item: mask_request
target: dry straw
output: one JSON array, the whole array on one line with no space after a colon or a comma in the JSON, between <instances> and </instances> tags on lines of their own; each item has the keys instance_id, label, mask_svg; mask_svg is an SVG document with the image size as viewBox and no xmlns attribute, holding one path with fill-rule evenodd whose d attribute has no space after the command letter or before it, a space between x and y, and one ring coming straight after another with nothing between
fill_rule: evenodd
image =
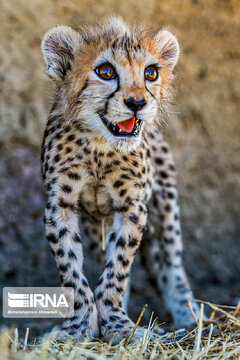
<instances>
[{"instance_id":1,"label":"dry straw","mask_svg":"<svg viewBox=\"0 0 240 360\"><path fill-rule=\"evenodd\" d=\"M69 341L56 341L49 339L39 343L39 339L35 340L29 338L29 329L27 329L22 341L17 328L13 329L2 328L0 335L0 359L22 360L53 359L69 360L86 359L92 359L97 360L110 359L121 360L119 359L136 360L152 359L167 360L202 360L206 359L217 360L225 360L229 359L234 360L240 359L240 303L235 307L226 307L202 302L200 308L200 315L197 326L193 331L187 332L183 329L174 332L155 336L154 340L150 339L155 330L156 325L152 315L149 324L142 339L135 342L131 342L131 337L124 339L118 346L111 346L100 341L86 341L82 343L76 343ZM209 321L203 321L204 306L208 306L213 310ZM142 312L139 317L138 323L140 322L146 307L144 307Z\"/></svg>"}]
</instances>

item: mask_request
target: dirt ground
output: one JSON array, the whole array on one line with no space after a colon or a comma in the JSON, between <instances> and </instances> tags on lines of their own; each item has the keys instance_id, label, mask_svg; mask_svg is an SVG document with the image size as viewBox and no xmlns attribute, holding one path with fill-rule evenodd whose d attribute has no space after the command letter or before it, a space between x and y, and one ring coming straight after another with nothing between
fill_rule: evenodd
<instances>
[{"instance_id":1,"label":"dirt ground","mask_svg":"<svg viewBox=\"0 0 240 360\"><path fill-rule=\"evenodd\" d=\"M179 188L185 252L185 264L196 297L217 303L235 304L240 297L240 243L239 239L240 227L239 215L240 205L240 140L239 108L240 100L240 52L239 45L240 23L240 2L236 0L141 0L131 0L127 2L118 0L13 0L0 2L0 212L0 286L59 286L55 264L44 236L43 218L44 198L40 174L40 145L49 104L51 85L44 73L44 66L40 51L40 42L45 31L57 24L77 26L81 23L98 21L113 14L121 15L126 21L146 24L156 28L167 27L174 31L180 41L182 54L176 69L175 101L170 118L163 131L173 149L178 170ZM134 277L130 308L130 313L135 320L145 303L150 304L145 316L146 321L152 309L163 321L168 319L155 291L145 280L145 276L136 260L133 267ZM35 321L36 332L49 328L53 322L45 321ZM90 254L87 268L91 271L95 263ZM26 326L34 322L26 319L22 324ZM4 319L4 323L11 323Z\"/></svg>"}]
</instances>

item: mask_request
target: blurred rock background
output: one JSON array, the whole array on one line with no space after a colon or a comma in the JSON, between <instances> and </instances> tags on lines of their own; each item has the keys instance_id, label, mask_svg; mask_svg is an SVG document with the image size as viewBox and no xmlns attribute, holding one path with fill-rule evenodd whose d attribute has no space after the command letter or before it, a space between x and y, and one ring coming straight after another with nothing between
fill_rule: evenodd
<instances>
[{"instance_id":1,"label":"blurred rock background","mask_svg":"<svg viewBox=\"0 0 240 360\"><path fill-rule=\"evenodd\" d=\"M57 24L77 26L81 23L98 21L110 15L121 15L126 21L147 24L157 29L166 26L173 30L180 40L182 55L176 70L176 84L175 105L168 124L163 130L173 149L178 170L179 188L185 251L185 263L196 297L218 303L233 304L240 296L240 243L239 239L240 227L239 213L240 207L240 123L240 50L239 45L240 23L240 0L131 0L127 1L113 0L1 0L0 5L0 198L0 286L59 286L55 264L44 236L44 227L42 221L44 205L43 189L40 174L40 145L49 105L52 85L45 75L40 49L41 38L46 30ZM135 282L132 292L130 312L135 320L146 301L149 305L149 311L146 315L146 321L152 309L159 315L161 308L155 290L143 280L144 276L136 261L133 268ZM49 327L53 321L22 320L22 326L40 326L36 333ZM166 314L161 312L160 320L167 320ZM89 268L94 268L92 259ZM12 323L4 318L4 323Z\"/></svg>"}]
</instances>

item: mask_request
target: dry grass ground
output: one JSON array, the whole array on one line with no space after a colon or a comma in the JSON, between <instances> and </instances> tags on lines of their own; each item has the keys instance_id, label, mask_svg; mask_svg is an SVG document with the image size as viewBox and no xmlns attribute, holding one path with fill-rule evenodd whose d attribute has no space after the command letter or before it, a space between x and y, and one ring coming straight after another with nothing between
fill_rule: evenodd
<instances>
[{"instance_id":1,"label":"dry grass ground","mask_svg":"<svg viewBox=\"0 0 240 360\"><path fill-rule=\"evenodd\" d=\"M168 27L175 32L181 44L181 58L176 68L175 103L168 124L162 129L173 150L177 164L184 248L184 260L187 273L194 293L198 298L220 304L236 305L240 292L240 262L236 254L240 253L239 235L240 231L239 213L240 195L240 124L239 120L240 88L240 48L239 44L240 24L240 0L234 0L82 0L8 0L0 1L0 231L0 286L60 286L57 270L44 234L43 216L45 203L40 172L40 146L50 102L50 82L47 78L40 50L41 39L45 31L59 23L76 27L84 23L94 23L114 14L122 16L128 23L146 24L156 29ZM162 320L166 318L155 290L148 283L139 263L135 262L132 271L132 291L129 312L135 321L141 309L142 304L147 303ZM89 281L94 284L98 263L93 262L92 255L84 253L89 262L86 272ZM33 323L23 324L31 329L30 333L35 337ZM1 323L11 327L12 323L6 319ZM147 310L142 323L150 315ZM42 326L41 331L46 331L47 327Z\"/></svg>"},{"instance_id":2,"label":"dry grass ground","mask_svg":"<svg viewBox=\"0 0 240 360\"><path fill-rule=\"evenodd\" d=\"M187 332L183 329L173 333L167 333L159 337L153 341L150 340L150 335L153 330L154 324L151 320L143 338L137 342L132 343L128 343L128 339L123 340L118 346L111 346L100 341L92 342L76 343L70 342L59 342L47 339L43 339L40 343L39 339L32 339L29 335L28 328L25 335L25 339L19 339L17 328L9 330L2 327L0 339L0 359L5 360L12 359L26 360L43 359L66 359L70 360L79 359L94 359L98 360L107 359L171 359L177 360L230 359L235 360L240 358L240 301L237 307L229 307L219 306L209 303L201 304L201 315L197 327L191 332ZM212 309L212 314L208 322L203 322L202 317L203 312L206 305Z\"/></svg>"}]
</instances>

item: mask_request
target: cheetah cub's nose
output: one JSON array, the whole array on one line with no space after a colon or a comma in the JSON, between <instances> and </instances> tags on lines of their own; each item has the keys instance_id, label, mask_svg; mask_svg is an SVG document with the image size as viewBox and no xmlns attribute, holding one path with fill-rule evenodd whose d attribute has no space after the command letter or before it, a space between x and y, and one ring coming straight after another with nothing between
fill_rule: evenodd
<instances>
[{"instance_id":1,"label":"cheetah cub's nose","mask_svg":"<svg viewBox=\"0 0 240 360\"><path fill-rule=\"evenodd\" d=\"M124 99L124 103L125 103L127 107L135 113L140 110L146 105L147 101L146 102L145 98L133 97L129 97L128 99Z\"/></svg>"}]
</instances>

